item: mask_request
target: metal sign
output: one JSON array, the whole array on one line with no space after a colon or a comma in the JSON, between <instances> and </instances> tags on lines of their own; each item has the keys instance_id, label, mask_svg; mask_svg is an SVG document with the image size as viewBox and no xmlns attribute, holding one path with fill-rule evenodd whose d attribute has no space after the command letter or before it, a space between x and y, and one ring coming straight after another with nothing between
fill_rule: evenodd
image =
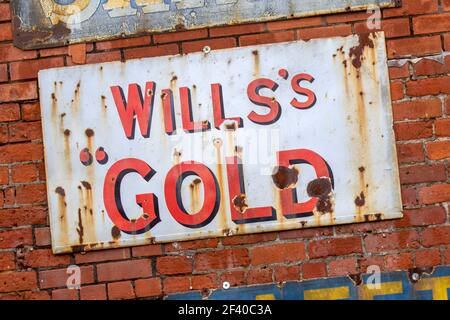
<instances>
[{"instance_id":1,"label":"metal sign","mask_svg":"<svg viewBox=\"0 0 450 320\"><path fill-rule=\"evenodd\" d=\"M14 44L23 49L39 48L88 41L95 41L156 32L192 29L196 28L280 19L349 11L362 10L372 7L390 7L398 5L399 0L291 0L287 1L271 0L120 0L11 0L12 5L14 36Z\"/></svg>"},{"instance_id":2,"label":"metal sign","mask_svg":"<svg viewBox=\"0 0 450 320\"><path fill-rule=\"evenodd\" d=\"M55 253L222 236L399 218L402 210L391 110L385 41L382 33L238 48L202 53L41 70L39 77L50 217L53 249Z\"/></svg>"}]
</instances>

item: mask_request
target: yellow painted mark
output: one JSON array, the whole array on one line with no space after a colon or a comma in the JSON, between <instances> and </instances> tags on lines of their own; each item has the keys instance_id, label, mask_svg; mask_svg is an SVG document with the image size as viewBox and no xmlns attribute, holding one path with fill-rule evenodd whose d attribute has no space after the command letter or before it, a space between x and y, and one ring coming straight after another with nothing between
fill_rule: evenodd
<instances>
[{"instance_id":1,"label":"yellow painted mark","mask_svg":"<svg viewBox=\"0 0 450 320\"><path fill-rule=\"evenodd\" d=\"M431 290L432 294L433 300L447 300L449 299L447 291L450 287L450 276L446 277L441 277L422 279L417 282L414 287L418 291L427 291Z\"/></svg>"},{"instance_id":2,"label":"yellow painted mark","mask_svg":"<svg viewBox=\"0 0 450 320\"><path fill-rule=\"evenodd\" d=\"M373 296L379 295L398 294L403 293L403 288L402 283L398 281L399 282L390 282L382 283L378 285L379 287L374 289L375 285L371 284L367 285L367 284L360 287L360 292L359 296L360 300L373 300Z\"/></svg>"},{"instance_id":3,"label":"yellow painted mark","mask_svg":"<svg viewBox=\"0 0 450 320\"><path fill-rule=\"evenodd\" d=\"M276 300L274 294L259 294L261 295L256 295L255 301L256 300Z\"/></svg>"},{"instance_id":4,"label":"yellow painted mark","mask_svg":"<svg viewBox=\"0 0 450 320\"><path fill-rule=\"evenodd\" d=\"M304 291L304 299L307 300L333 300L349 298L350 297L349 288L348 286L341 286L343 287L330 288L307 290Z\"/></svg>"}]
</instances>

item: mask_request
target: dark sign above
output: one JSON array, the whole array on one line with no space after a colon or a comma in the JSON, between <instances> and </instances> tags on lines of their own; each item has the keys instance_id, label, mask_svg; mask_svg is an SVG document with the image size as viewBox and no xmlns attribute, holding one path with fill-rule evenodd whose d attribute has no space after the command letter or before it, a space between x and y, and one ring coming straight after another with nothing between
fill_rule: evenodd
<instances>
[{"instance_id":1,"label":"dark sign above","mask_svg":"<svg viewBox=\"0 0 450 320\"><path fill-rule=\"evenodd\" d=\"M398 5L399 0L291 0L287 1L273 0L11 0L13 16L14 44L21 49L31 49L57 46L88 41L95 41L125 37L148 33L191 29L222 25L229 25L250 22L267 21L279 19L349 11L363 10L374 7L392 7Z\"/></svg>"}]
</instances>

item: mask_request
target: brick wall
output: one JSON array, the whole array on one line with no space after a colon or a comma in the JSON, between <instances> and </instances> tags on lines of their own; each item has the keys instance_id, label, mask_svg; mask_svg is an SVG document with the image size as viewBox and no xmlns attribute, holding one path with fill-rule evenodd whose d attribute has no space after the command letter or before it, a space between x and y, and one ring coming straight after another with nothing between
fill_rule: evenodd
<instances>
[{"instance_id":1,"label":"brick wall","mask_svg":"<svg viewBox=\"0 0 450 320\"><path fill-rule=\"evenodd\" d=\"M365 12L331 15L282 21L205 29L38 50L22 51L13 46L9 2L0 0L0 292L0 299L94 299L160 298L170 293L219 288L225 280L233 286L238 286L364 273L368 265L377 264L383 271L404 270L450 264L450 225L449 212L450 190L450 0L403 0L403 7L382 10L382 28L386 33L394 117L405 217L400 220L377 222L221 238L54 256L51 252L47 210L41 127L36 75L40 69L76 64L93 63L200 51L206 44L213 49L322 37L341 36L367 31ZM71 264L81 266L82 290L66 289L66 267Z\"/></svg>"}]
</instances>

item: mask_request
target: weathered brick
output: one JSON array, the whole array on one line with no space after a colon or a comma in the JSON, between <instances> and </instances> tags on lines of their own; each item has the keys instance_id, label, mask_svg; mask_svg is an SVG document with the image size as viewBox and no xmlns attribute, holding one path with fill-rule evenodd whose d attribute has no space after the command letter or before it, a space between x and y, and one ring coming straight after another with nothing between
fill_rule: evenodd
<instances>
[{"instance_id":1,"label":"weathered brick","mask_svg":"<svg viewBox=\"0 0 450 320\"><path fill-rule=\"evenodd\" d=\"M107 283L108 296L110 300L127 299L131 299L135 298L134 288L133 287L131 281L124 281L120 282Z\"/></svg>"},{"instance_id":2,"label":"weathered brick","mask_svg":"<svg viewBox=\"0 0 450 320\"><path fill-rule=\"evenodd\" d=\"M4 272L0 273L0 292L7 292L28 290L35 289L37 285L36 275L35 271L29 271L25 272Z\"/></svg>"},{"instance_id":3,"label":"weathered brick","mask_svg":"<svg viewBox=\"0 0 450 320\"><path fill-rule=\"evenodd\" d=\"M158 257L156 261L156 265L157 271L161 274L165 274L169 275L191 273L192 271L192 260L186 257L182 256L164 256L162 257Z\"/></svg>"},{"instance_id":4,"label":"weathered brick","mask_svg":"<svg viewBox=\"0 0 450 320\"><path fill-rule=\"evenodd\" d=\"M300 261L306 258L305 249L305 245L301 242L296 243L274 244L252 248L250 252L251 260L251 264L254 265L270 264L274 263L287 262Z\"/></svg>"},{"instance_id":5,"label":"weathered brick","mask_svg":"<svg viewBox=\"0 0 450 320\"><path fill-rule=\"evenodd\" d=\"M141 297L156 297L161 295L162 294L162 290L161 279L159 278L150 278L148 279L140 279L135 281L135 288L136 296L140 298Z\"/></svg>"},{"instance_id":6,"label":"weathered brick","mask_svg":"<svg viewBox=\"0 0 450 320\"><path fill-rule=\"evenodd\" d=\"M334 256L345 255L355 253L362 253L361 237L348 237L346 238L341 238L325 239L321 240L311 241L309 245L309 258L321 258L329 256Z\"/></svg>"},{"instance_id":7,"label":"weathered brick","mask_svg":"<svg viewBox=\"0 0 450 320\"><path fill-rule=\"evenodd\" d=\"M195 254L195 271L208 271L212 269L226 269L244 266L247 266L249 263L249 259L248 250L244 248L240 249L234 249L218 250L210 252L200 253Z\"/></svg>"},{"instance_id":8,"label":"weathered brick","mask_svg":"<svg viewBox=\"0 0 450 320\"><path fill-rule=\"evenodd\" d=\"M105 263L97 265L97 276L99 281L110 281L130 279L150 277L151 275L151 269L150 260L144 259L138 260L132 260L116 262Z\"/></svg>"},{"instance_id":9,"label":"weathered brick","mask_svg":"<svg viewBox=\"0 0 450 320\"><path fill-rule=\"evenodd\" d=\"M388 233L372 234L367 235L365 239L365 247L368 252L377 253L401 249L415 249L420 246L419 241L419 235L417 231L411 230L403 230L405 231L392 232Z\"/></svg>"}]
</instances>

